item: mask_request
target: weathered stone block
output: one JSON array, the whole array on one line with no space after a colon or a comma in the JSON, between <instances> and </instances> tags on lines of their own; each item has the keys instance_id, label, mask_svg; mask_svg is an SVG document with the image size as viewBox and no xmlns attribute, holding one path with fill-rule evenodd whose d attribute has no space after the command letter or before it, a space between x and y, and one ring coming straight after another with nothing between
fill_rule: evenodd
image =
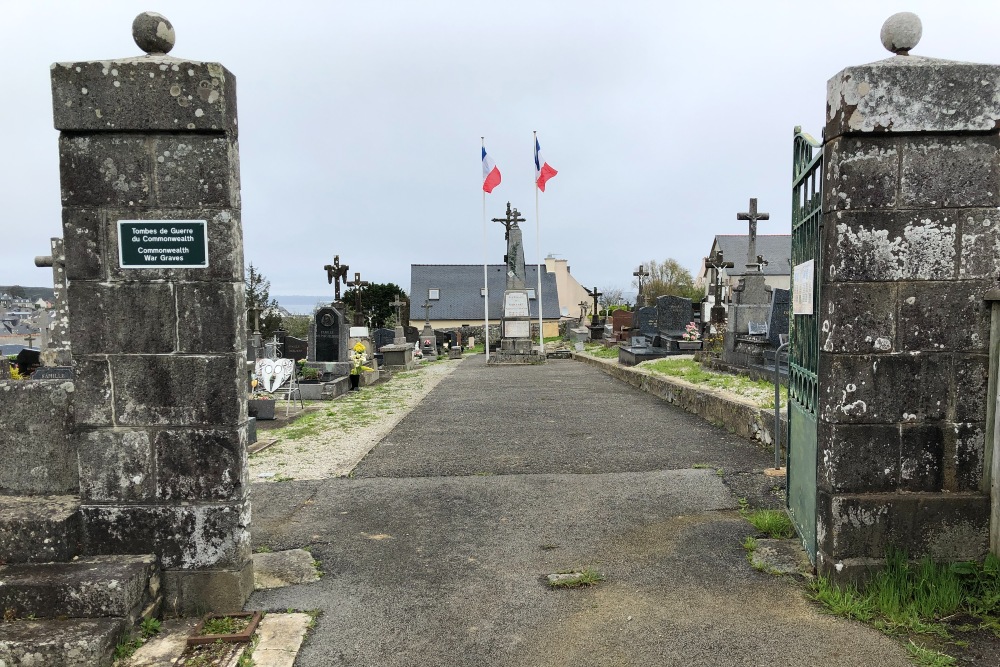
<instances>
[{"instance_id":1,"label":"weathered stone block","mask_svg":"<svg viewBox=\"0 0 1000 667\"><path fill-rule=\"evenodd\" d=\"M250 557L248 525L250 521L250 506L248 500L231 504L207 504L176 506L158 505L82 505L84 544L87 554L136 554L152 552L160 556L164 569L197 569L243 567Z\"/></svg>"},{"instance_id":2,"label":"weathered stone block","mask_svg":"<svg viewBox=\"0 0 1000 667\"><path fill-rule=\"evenodd\" d=\"M824 525L822 549L827 559L856 558L883 558L890 547L901 548L914 560L926 555L941 561L977 560L984 556L988 548L990 498L987 494L964 493L831 495L821 491L818 495L818 509Z\"/></svg>"},{"instance_id":3,"label":"weathered stone block","mask_svg":"<svg viewBox=\"0 0 1000 667\"><path fill-rule=\"evenodd\" d=\"M112 403L112 388L109 361L105 356L99 355L88 356L84 355L74 355L75 418L77 426L114 426Z\"/></svg>"},{"instance_id":4,"label":"weathered stone block","mask_svg":"<svg viewBox=\"0 0 1000 667\"><path fill-rule=\"evenodd\" d=\"M178 331L179 341L178 350L183 353L201 354L238 352L247 350L244 283L232 283L183 283L176 286L177 304L179 319L183 324Z\"/></svg>"},{"instance_id":5,"label":"weathered stone block","mask_svg":"<svg viewBox=\"0 0 1000 667\"><path fill-rule=\"evenodd\" d=\"M59 139L60 172L63 206L100 206L109 205L122 208L145 207L152 205L152 160L146 136L137 134L109 134L100 136L82 135L62 135Z\"/></svg>"},{"instance_id":6,"label":"weathered stone block","mask_svg":"<svg viewBox=\"0 0 1000 667\"><path fill-rule=\"evenodd\" d=\"M146 430L102 429L83 431L77 434L79 457L81 498L86 502L146 501L153 498L154 481L152 447L149 434Z\"/></svg>"},{"instance_id":7,"label":"weathered stone block","mask_svg":"<svg viewBox=\"0 0 1000 667\"><path fill-rule=\"evenodd\" d=\"M157 433L154 442L156 457L156 497L161 500L209 500L214 501L237 500L245 497L249 486L246 447L246 428L222 429L174 429Z\"/></svg>"},{"instance_id":8,"label":"weathered stone block","mask_svg":"<svg viewBox=\"0 0 1000 667\"><path fill-rule=\"evenodd\" d=\"M221 282L243 282L244 269L243 260L243 236L239 210L169 208L134 211L113 208L106 211L106 232L108 241L105 247L105 261L111 282L120 281ZM208 236L208 267L183 269L123 269L119 267L118 248L118 220L206 220Z\"/></svg>"},{"instance_id":9,"label":"weathered stone block","mask_svg":"<svg viewBox=\"0 0 1000 667\"><path fill-rule=\"evenodd\" d=\"M977 491L982 487L984 472L983 466L985 445L984 423L954 424L946 421L942 426L944 445L944 489L950 491Z\"/></svg>"},{"instance_id":10,"label":"weathered stone block","mask_svg":"<svg viewBox=\"0 0 1000 667\"><path fill-rule=\"evenodd\" d=\"M961 227L959 277L965 279L994 279L1000 275L1000 215L996 209L987 209L983 210L966 210L961 212Z\"/></svg>"},{"instance_id":11,"label":"weathered stone block","mask_svg":"<svg viewBox=\"0 0 1000 667\"><path fill-rule=\"evenodd\" d=\"M102 236L104 229L103 215L98 209L83 207L64 207L62 211L65 260L65 276L67 280L100 280L106 278L106 265L101 250L104 240Z\"/></svg>"},{"instance_id":12,"label":"weathered stone block","mask_svg":"<svg viewBox=\"0 0 1000 667\"><path fill-rule=\"evenodd\" d=\"M111 357L110 362L114 384L114 407L117 424L125 426L164 425L240 425L247 419L246 408L247 380L245 355L212 356L140 355Z\"/></svg>"},{"instance_id":13,"label":"weathered stone block","mask_svg":"<svg viewBox=\"0 0 1000 667\"><path fill-rule=\"evenodd\" d=\"M155 203L160 208L240 208L238 172L233 172L230 167L239 161L234 142L221 134L195 134L165 135L157 138L153 155Z\"/></svg>"},{"instance_id":14,"label":"weathered stone block","mask_svg":"<svg viewBox=\"0 0 1000 667\"><path fill-rule=\"evenodd\" d=\"M993 132L1000 117L1000 74L996 65L968 63L909 55L894 57L868 64L846 68L830 79L827 88L827 120L825 135L828 140L847 134L862 133L959 132Z\"/></svg>"},{"instance_id":15,"label":"weathered stone block","mask_svg":"<svg viewBox=\"0 0 1000 667\"><path fill-rule=\"evenodd\" d=\"M0 504L0 560L10 563L31 562L47 562L68 560L79 554L81 547L79 500L76 496L54 496L5 496Z\"/></svg>"},{"instance_id":16,"label":"weathered stone block","mask_svg":"<svg viewBox=\"0 0 1000 667\"><path fill-rule=\"evenodd\" d=\"M160 283L135 283L113 284L82 281L76 281L69 284L69 301L72 311L71 345L76 354L107 354L172 353L177 350L177 310L173 285Z\"/></svg>"},{"instance_id":17,"label":"weathered stone block","mask_svg":"<svg viewBox=\"0 0 1000 667\"><path fill-rule=\"evenodd\" d=\"M819 313L821 318L820 344L824 351L838 353L887 353L895 351L897 288L895 284L875 283L856 284L832 283L824 286L821 292Z\"/></svg>"},{"instance_id":18,"label":"weathered stone block","mask_svg":"<svg viewBox=\"0 0 1000 667\"><path fill-rule=\"evenodd\" d=\"M78 485L78 471L76 463L76 452L71 439L74 386L72 382L53 380L0 380L0 492L12 494L59 494L75 492Z\"/></svg>"},{"instance_id":19,"label":"weathered stone block","mask_svg":"<svg viewBox=\"0 0 1000 667\"><path fill-rule=\"evenodd\" d=\"M51 78L55 129L66 131L116 131L169 132L189 130L202 131L224 131L233 135L237 134L236 80L233 74L220 64L184 60L164 55L157 55L109 61L58 63L51 67Z\"/></svg>"},{"instance_id":20,"label":"weathered stone block","mask_svg":"<svg viewBox=\"0 0 1000 667\"><path fill-rule=\"evenodd\" d=\"M943 484L944 439L942 429L946 427L946 422L904 424L900 425L900 490L912 492L928 492L941 491Z\"/></svg>"},{"instance_id":21,"label":"weathered stone block","mask_svg":"<svg viewBox=\"0 0 1000 667\"><path fill-rule=\"evenodd\" d=\"M823 281L870 282L908 280L949 280L955 277L958 213L949 211L839 212L825 216L823 237L825 267Z\"/></svg>"},{"instance_id":22,"label":"weathered stone block","mask_svg":"<svg viewBox=\"0 0 1000 667\"><path fill-rule=\"evenodd\" d=\"M853 425L835 425L820 422L818 432L818 459L819 465L817 480L819 487L827 491L861 493L896 491L900 477L900 434L898 426L869 424Z\"/></svg>"},{"instance_id":23,"label":"weathered stone block","mask_svg":"<svg viewBox=\"0 0 1000 667\"><path fill-rule=\"evenodd\" d=\"M1000 205L1000 166L997 159L1000 148L1000 136L968 136L946 137L930 135L919 137L909 137L902 142L902 157L900 183L900 205L908 208L995 207Z\"/></svg>"},{"instance_id":24,"label":"weathered stone block","mask_svg":"<svg viewBox=\"0 0 1000 667\"><path fill-rule=\"evenodd\" d=\"M198 616L208 612L228 612L241 610L254 589L253 562L248 560L240 569L215 569L198 571L186 570L167 570L163 572L165 605L169 613L177 615Z\"/></svg>"},{"instance_id":25,"label":"weathered stone block","mask_svg":"<svg viewBox=\"0 0 1000 667\"><path fill-rule=\"evenodd\" d=\"M905 282L898 285L899 316L897 346L899 350L916 351L986 351L989 341L990 305L983 300L983 296L993 285L990 281L966 281L941 282Z\"/></svg>"},{"instance_id":26,"label":"weathered stone block","mask_svg":"<svg viewBox=\"0 0 1000 667\"><path fill-rule=\"evenodd\" d=\"M825 179L823 210L827 212L835 210L857 210L893 208L898 200L899 151L895 139L874 140L870 139L837 138L824 146L826 172Z\"/></svg>"},{"instance_id":27,"label":"weathered stone block","mask_svg":"<svg viewBox=\"0 0 1000 667\"><path fill-rule=\"evenodd\" d=\"M824 379L820 389L820 419L833 423L894 423L908 421L924 421L942 419L947 409L950 384L949 371L951 361L948 355L936 354L849 355L835 355L820 353L819 376Z\"/></svg>"},{"instance_id":28,"label":"weathered stone block","mask_svg":"<svg viewBox=\"0 0 1000 667\"><path fill-rule=\"evenodd\" d=\"M952 374L951 401L947 415L952 422L983 422L986 418L986 412L989 364L988 354L979 355L954 355Z\"/></svg>"}]
</instances>

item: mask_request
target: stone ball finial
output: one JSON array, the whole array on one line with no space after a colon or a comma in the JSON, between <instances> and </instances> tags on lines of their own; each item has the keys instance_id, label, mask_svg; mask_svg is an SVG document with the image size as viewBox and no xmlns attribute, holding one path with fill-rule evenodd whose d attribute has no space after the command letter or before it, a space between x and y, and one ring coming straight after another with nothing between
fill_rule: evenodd
<instances>
[{"instance_id":1,"label":"stone ball finial","mask_svg":"<svg viewBox=\"0 0 1000 667\"><path fill-rule=\"evenodd\" d=\"M882 26L880 35L882 43L886 49L898 55L908 55L908 52L916 46L922 36L922 24L920 18L912 12L900 12L889 17Z\"/></svg>"},{"instance_id":2,"label":"stone ball finial","mask_svg":"<svg viewBox=\"0 0 1000 667\"><path fill-rule=\"evenodd\" d=\"M172 49L175 43L175 31L169 20L160 14L153 12L143 12L136 16L132 25L132 32L135 43L148 54L166 54Z\"/></svg>"}]
</instances>

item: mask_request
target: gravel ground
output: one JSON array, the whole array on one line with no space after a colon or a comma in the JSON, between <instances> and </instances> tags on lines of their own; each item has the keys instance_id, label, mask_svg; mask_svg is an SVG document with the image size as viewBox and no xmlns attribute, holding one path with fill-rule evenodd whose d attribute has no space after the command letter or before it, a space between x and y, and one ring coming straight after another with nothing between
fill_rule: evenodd
<instances>
[{"instance_id":1,"label":"gravel ground","mask_svg":"<svg viewBox=\"0 0 1000 667\"><path fill-rule=\"evenodd\" d=\"M306 413L288 425L261 433L261 439L279 439L276 444L250 457L250 477L253 482L279 482L293 479L312 480L346 476L370 450L404 418L427 394L460 365L459 361L439 361L423 365L413 371L395 374L390 381L347 394L332 401L309 406Z\"/></svg>"}]
</instances>

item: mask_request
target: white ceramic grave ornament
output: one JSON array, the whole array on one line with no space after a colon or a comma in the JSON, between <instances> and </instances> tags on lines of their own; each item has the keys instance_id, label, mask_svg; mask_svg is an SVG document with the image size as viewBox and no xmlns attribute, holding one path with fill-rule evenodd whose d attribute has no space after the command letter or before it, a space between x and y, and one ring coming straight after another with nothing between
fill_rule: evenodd
<instances>
[{"instance_id":1,"label":"white ceramic grave ornament","mask_svg":"<svg viewBox=\"0 0 1000 667\"><path fill-rule=\"evenodd\" d=\"M271 393L279 388L293 376L295 362L291 359L268 359L259 359L256 363L255 371L259 381L266 392Z\"/></svg>"}]
</instances>

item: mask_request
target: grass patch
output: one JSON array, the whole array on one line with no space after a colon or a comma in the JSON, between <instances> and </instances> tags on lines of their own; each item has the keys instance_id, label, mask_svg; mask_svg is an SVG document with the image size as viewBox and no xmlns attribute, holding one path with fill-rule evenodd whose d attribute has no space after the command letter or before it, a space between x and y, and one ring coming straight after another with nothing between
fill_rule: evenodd
<instances>
[{"instance_id":1,"label":"grass patch","mask_svg":"<svg viewBox=\"0 0 1000 667\"><path fill-rule=\"evenodd\" d=\"M654 373L682 379L688 382L735 393L752 399L761 408L774 408L774 384L763 380L755 381L743 376L728 374L705 369L696 360L672 358L643 363L641 367ZM782 408L787 406L787 387L782 386L781 391Z\"/></svg>"},{"instance_id":2,"label":"grass patch","mask_svg":"<svg viewBox=\"0 0 1000 667\"><path fill-rule=\"evenodd\" d=\"M594 585L602 581L606 578L595 570L591 568L585 568L583 571L577 571L573 570L561 572L557 574L575 574L576 576L546 582L552 588L574 588Z\"/></svg>"},{"instance_id":3,"label":"grass patch","mask_svg":"<svg viewBox=\"0 0 1000 667\"><path fill-rule=\"evenodd\" d=\"M830 613L864 622L889 635L898 636L930 635L949 640L952 632L987 630L1000 635L1000 559L990 553L982 564L973 562L938 564L927 557L916 563L910 563L902 551L892 551L887 555L885 568L873 576L866 586L859 588L852 585L842 587L821 576L812 583L810 597L825 607ZM940 667L957 664L953 657L915 643L911 638L906 647L916 664ZM964 620L961 625L948 625L955 616ZM961 649L964 642L956 641L955 645ZM966 622L971 618L978 622Z\"/></svg>"},{"instance_id":4,"label":"grass patch","mask_svg":"<svg viewBox=\"0 0 1000 667\"><path fill-rule=\"evenodd\" d=\"M224 635L235 634L244 631L250 623L250 617L236 617L224 616L206 619L201 632L202 636L213 635Z\"/></svg>"},{"instance_id":5,"label":"grass patch","mask_svg":"<svg viewBox=\"0 0 1000 667\"><path fill-rule=\"evenodd\" d=\"M761 509L745 512L744 517L758 532L766 534L770 539L786 539L795 536L795 529L787 513L781 510Z\"/></svg>"},{"instance_id":6,"label":"grass patch","mask_svg":"<svg viewBox=\"0 0 1000 667\"><path fill-rule=\"evenodd\" d=\"M587 344L585 347L585 352L592 356L605 359L617 359L619 350L618 346L606 347L600 344Z\"/></svg>"}]
</instances>

